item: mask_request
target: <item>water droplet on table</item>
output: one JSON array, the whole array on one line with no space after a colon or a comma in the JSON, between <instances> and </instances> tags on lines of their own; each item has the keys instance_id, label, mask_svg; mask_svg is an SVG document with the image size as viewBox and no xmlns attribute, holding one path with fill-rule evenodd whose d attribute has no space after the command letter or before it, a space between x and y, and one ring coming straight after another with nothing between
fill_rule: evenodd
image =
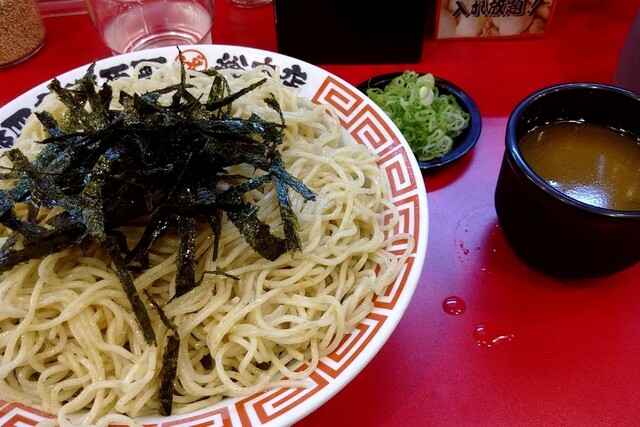
<instances>
[{"instance_id":1,"label":"water droplet on table","mask_svg":"<svg viewBox=\"0 0 640 427\"><path fill-rule=\"evenodd\" d=\"M469 253L469 249L465 247L464 242L460 241L458 244L464 255L468 255Z\"/></svg>"},{"instance_id":2,"label":"water droplet on table","mask_svg":"<svg viewBox=\"0 0 640 427\"><path fill-rule=\"evenodd\" d=\"M466 304L462 298L455 296L451 296L444 299L442 305L444 312L450 315L459 315L463 314L466 309Z\"/></svg>"},{"instance_id":3,"label":"water droplet on table","mask_svg":"<svg viewBox=\"0 0 640 427\"><path fill-rule=\"evenodd\" d=\"M478 345L482 347L487 347L487 348L495 346L505 341L510 341L514 338L513 334L504 333L496 331L489 327L485 324L480 324L474 329L473 336Z\"/></svg>"}]
</instances>

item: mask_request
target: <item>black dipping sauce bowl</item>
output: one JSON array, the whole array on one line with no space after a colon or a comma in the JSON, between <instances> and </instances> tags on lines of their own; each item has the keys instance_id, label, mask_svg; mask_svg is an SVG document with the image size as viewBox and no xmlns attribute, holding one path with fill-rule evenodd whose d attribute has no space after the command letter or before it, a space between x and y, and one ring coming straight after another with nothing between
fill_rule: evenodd
<instances>
[{"instance_id":1,"label":"black dipping sauce bowl","mask_svg":"<svg viewBox=\"0 0 640 427\"><path fill-rule=\"evenodd\" d=\"M536 174L524 159L519 148L519 142L525 134L540 125L561 121L583 121L624 131L640 137L640 95L614 86L590 83L568 83L542 89L525 98L509 116L506 131L506 146L495 191L495 206L500 226L507 242L518 256L533 269L554 277L572 279L606 276L632 266L640 260L640 211L619 211L594 206L572 199L554 188Z\"/></svg>"}]
</instances>

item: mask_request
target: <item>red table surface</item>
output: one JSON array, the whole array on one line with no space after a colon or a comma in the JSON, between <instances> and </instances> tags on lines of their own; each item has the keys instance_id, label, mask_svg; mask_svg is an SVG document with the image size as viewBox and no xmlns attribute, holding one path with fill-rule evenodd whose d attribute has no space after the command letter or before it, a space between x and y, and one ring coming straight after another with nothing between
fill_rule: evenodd
<instances>
[{"instance_id":1,"label":"red table surface","mask_svg":"<svg viewBox=\"0 0 640 427\"><path fill-rule=\"evenodd\" d=\"M296 424L300 427L346 425L403 426L496 426L581 426L638 425L640 407L640 264L606 278L570 282L553 279L532 271L517 259L506 244L497 222L492 198L504 146L504 132L508 114L522 98L542 87L567 81L611 82L620 47L640 4L640 0L558 0L548 33L541 39L498 41L435 41L427 35L420 64L346 65L318 65L354 84L377 74L409 68L438 75L461 86L475 99L483 117L483 130L478 144L465 158L425 178L428 194L430 230L424 270L414 297L398 327L369 365L335 397ZM28 89L63 72L111 55L96 36L87 14L46 18L47 40L42 50L28 61L0 72L0 107ZM249 46L277 51L273 5L245 10L217 0L213 36L215 43ZM446 314L442 303L451 295L460 298L467 307L461 315ZM316 36L311 26L306 35L322 37L320 24Z\"/></svg>"}]
</instances>

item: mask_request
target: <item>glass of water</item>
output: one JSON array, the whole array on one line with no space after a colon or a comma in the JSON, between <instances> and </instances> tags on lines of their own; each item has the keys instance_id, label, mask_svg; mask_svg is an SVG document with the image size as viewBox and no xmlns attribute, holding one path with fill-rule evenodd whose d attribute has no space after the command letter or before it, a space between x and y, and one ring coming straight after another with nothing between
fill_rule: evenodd
<instances>
[{"instance_id":1,"label":"glass of water","mask_svg":"<svg viewBox=\"0 0 640 427\"><path fill-rule=\"evenodd\" d=\"M158 47L211 43L211 29L213 21L213 0L85 0L85 4L95 26L105 44L111 49L114 54L118 54Z\"/></svg>"}]
</instances>

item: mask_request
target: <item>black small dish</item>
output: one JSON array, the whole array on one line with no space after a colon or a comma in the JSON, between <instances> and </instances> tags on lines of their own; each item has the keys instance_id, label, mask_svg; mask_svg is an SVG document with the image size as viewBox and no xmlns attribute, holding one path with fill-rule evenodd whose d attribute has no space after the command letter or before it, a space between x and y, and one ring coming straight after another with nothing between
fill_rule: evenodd
<instances>
[{"instance_id":1,"label":"black small dish","mask_svg":"<svg viewBox=\"0 0 640 427\"><path fill-rule=\"evenodd\" d=\"M418 160L418 165L423 173L429 172L433 169L450 163L464 156L475 145L479 138L482 125L480 113L475 103L469 95L459 87L448 81L434 75L435 80L435 84L440 94L448 94L453 95L461 107L470 114L470 119L469 126L458 136L454 140L452 151L442 157L426 161ZM383 89L396 77L402 74L402 72L394 72L373 77L357 85L357 88L366 95L367 89L376 87Z\"/></svg>"}]
</instances>

